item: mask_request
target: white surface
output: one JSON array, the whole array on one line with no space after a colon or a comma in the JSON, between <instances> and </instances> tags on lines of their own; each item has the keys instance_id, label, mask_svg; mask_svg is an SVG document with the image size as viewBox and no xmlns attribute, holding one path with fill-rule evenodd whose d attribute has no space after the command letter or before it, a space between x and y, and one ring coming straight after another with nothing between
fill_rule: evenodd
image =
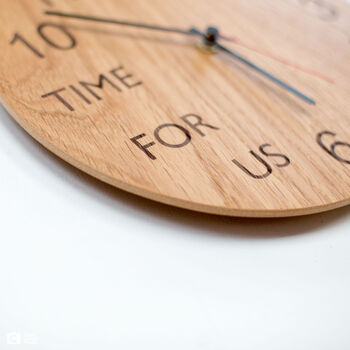
<instances>
[{"instance_id":1,"label":"white surface","mask_svg":"<svg viewBox=\"0 0 350 350\"><path fill-rule=\"evenodd\" d=\"M243 349L294 350L327 349L348 350L350 346L350 253L350 208L311 217L282 220L243 220L206 216L159 205L116 190L89 177L58 160L34 141L1 109L0 114L0 208L1 218L0 249L0 349L14 348L5 338L20 336L20 348L27 347L40 350L151 349Z\"/></svg>"},{"instance_id":2,"label":"white surface","mask_svg":"<svg viewBox=\"0 0 350 350\"><path fill-rule=\"evenodd\" d=\"M107 186L75 170L50 154L23 132L0 106L0 349L71 350L144 350L190 350L194 349L229 350L350 350L350 207L311 217L280 220L246 220L211 217L175 209L137 198ZM6 344L18 340L22 345Z\"/></svg>"}]
</instances>

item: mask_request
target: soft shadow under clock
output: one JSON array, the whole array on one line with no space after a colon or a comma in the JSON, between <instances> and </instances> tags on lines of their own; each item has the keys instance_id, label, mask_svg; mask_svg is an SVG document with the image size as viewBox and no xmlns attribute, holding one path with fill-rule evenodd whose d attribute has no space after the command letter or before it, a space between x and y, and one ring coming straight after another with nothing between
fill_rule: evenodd
<instances>
[{"instance_id":1,"label":"soft shadow under clock","mask_svg":"<svg viewBox=\"0 0 350 350\"><path fill-rule=\"evenodd\" d=\"M24 131L5 111L5 118L0 118L0 127L6 129L10 136L22 145L28 157L39 163L52 173L59 182L63 182L65 186L69 186L71 191L78 191L99 204L105 206L110 210L123 211L136 216L143 216L157 224L163 225L167 223L177 226L184 234L190 229L200 234L216 235L228 237L233 236L238 236L245 239L269 239L280 238L303 234L318 234L317 229L326 227L345 219L350 213L350 206L328 212L310 216L280 219L250 219L234 218L203 214L176 208L145 199L139 197L117 189L90 176L71 166L48 151Z\"/></svg>"}]
</instances>

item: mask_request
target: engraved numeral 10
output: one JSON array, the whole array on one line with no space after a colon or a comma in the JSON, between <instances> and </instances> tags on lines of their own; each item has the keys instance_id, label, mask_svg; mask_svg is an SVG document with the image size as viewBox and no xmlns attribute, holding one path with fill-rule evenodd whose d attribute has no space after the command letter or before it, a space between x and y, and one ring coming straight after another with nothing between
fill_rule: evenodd
<instances>
[{"instance_id":1,"label":"engraved numeral 10","mask_svg":"<svg viewBox=\"0 0 350 350\"><path fill-rule=\"evenodd\" d=\"M42 23L37 27L37 31L40 37L50 46L56 49L61 50L68 50L73 49L77 45L75 37L64 27L60 25L52 23ZM32 44L27 40L19 33L15 33L13 38L10 43L12 46L18 42L22 43L26 47L35 55L39 58L44 58L45 56ZM67 39L65 43L61 43L57 41L57 39L50 38L47 33L47 28L51 28L62 33Z\"/></svg>"}]
</instances>

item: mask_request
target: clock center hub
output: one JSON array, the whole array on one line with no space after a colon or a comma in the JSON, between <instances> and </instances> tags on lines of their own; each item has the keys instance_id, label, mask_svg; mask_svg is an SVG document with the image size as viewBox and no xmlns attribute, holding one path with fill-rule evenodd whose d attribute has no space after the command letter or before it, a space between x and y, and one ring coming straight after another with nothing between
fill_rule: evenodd
<instances>
[{"instance_id":1,"label":"clock center hub","mask_svg":"<svg viewBox=\"0 0 350 350\"><path fill-rule=\"evenodd\" d=\"M204 51L211 53L217 53L218 51L216 45L218 41L219 37L219 30L215 27L208 27L206 31L206 33L203 37L203 40L200 46Z\"/></svg>"}]
</instances>

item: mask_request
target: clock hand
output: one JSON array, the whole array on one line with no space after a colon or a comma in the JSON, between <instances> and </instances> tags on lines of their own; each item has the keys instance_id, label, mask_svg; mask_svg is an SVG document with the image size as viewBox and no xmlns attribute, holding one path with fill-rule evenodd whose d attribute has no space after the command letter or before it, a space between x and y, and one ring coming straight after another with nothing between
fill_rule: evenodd
<instances>
[{"instance_id":1,"label":"clock hand","mask_svg":"<svg viewBox=\"0 0 350 350\"><path fill-rule=\"evenodd\" d=\"M211 47L217 48L234 58L255 71L267 78L276 84L297 96L305 101L310 104L315 105L316 103L315 101L290 85L268 72L258 66L250 61L224 46L220 44L217 40L220 36L219 31L215 28L209 27L206 34L201 33L200 31L195 28L191 29L198 34L203 36L205 45L210 48Z\"/></svg>"},{"instance_id":2,"label":"clock hand","mask_svg":"<svg viewBox=\"0 0 350 350\"><path fill-rule=\"evenodd\" d=\"M227 36L220 34L220 39L231 42L237 45L265 56L269 58L296 69L324 80L330 83L335 83L334 79L320 72L306 67L294 62L290 60L277 55L267 50L257 46L249 44L236 37Z\"/></svg>"},{"instance_id":3,"label":"clock hand","mask_svg":"<svg viewBox=\"0 0 350 350\"><path fill-rule=\"evenodd\" d=\"M97 17L74 14L52 11L46 11L45 14L54 16L99 22L113 24L142 28L152 30L169 32L187 35L193 35L202 36L208 47L209 46L215 47L228 54L267 78L276 84L292 93L298 97L311 104L315 105L316 102L291 86L246 59L218 43L217 40L221 36L216 28L209 28L207 34L205 34L194 28L186 30L177 28L152 25L127 21L122 21Z\"/></svg>"},{"instance_id":4,"label":"clock hand","mask_svg":"<svg viewBox=\"0 0 350 350\"><path fill-rule=\"evenodd\" d=\"M201 35L191 29L187 30L178 28L158 26L159 25L152 25L127 21L123 21L104 18L89 16L75 14L65 13L53 11L46 11L45 13L46 15L62 17L82 20L113 24L121 25L125 26L129 26L146 29L158 31L162 31L175 33L189 35Z\"/></svg>"},{"instance_id":5,"label":"clock hand","mask_svg":"<svg viewBox=\"0 0 350 350\"><path fill-rule=\"evenodd\" d=\"M217 44L216 47L217 47L222 51L228 54L242 63L246 65L267 78L276 84L297 96L298 97L302 99L308 103L314 105L316 104L315 100L307 96L287 83L279 79L275 76L273 75L249 61L243 57L237 54L233 51L225 47L220 44Z\"/></svg>"},{"instance_id":6,"label":"clock hand","mask_svg":"<svg viewBox=\"0 0 350 350\"><path fill-rule=\"evenodd\" d=\"M147 24L137 23L126 21L121 21L94 17L74 14L65 13L53 11L46 11L45 14L49 15L54 16L77 19L89 21L92 21L105 23L122 25L154 30L170 32L189 35L195 35L192 29L186 30L175 28L171 28L160 26L156 26ZM329 82L334 83L334 80L328 77L321 73L311 70L300 65L289 61L285 59L275 55L265 50L260 49L247 44L236 38L227 36L220 34L219 38L226 41L229 41L266 56L282 63L290 66L297 69L309 74L316 76Z\"/></svg>"}]
</instances>

